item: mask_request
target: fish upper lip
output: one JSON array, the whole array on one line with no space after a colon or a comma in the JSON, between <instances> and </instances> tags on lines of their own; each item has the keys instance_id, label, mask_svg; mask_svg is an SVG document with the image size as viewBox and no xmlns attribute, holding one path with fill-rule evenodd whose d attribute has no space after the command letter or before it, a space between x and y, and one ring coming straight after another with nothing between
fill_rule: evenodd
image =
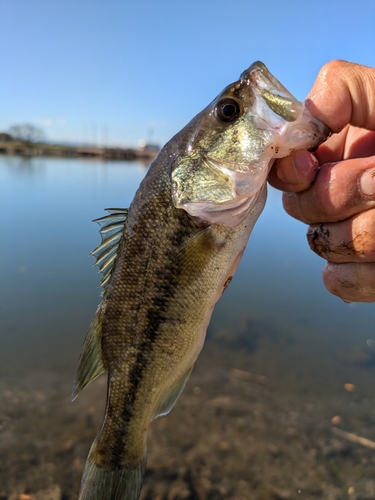
<instances>
[{"instance_id":1,"label":"fish upper lip","mask_svg":"<svg viewBox=\"0 0 375 500\"><path fill-rule=\"evenodd\" d=\"M278 95L297 101L293 95L272 75L268 69L265 64L260 61L256 61L246 70L242 73L241 78L249 81L248 82L256 88L260 90L266 90L272 93L276 91Z\"/></svg>"},{"instance_id":2,"label":"fish upper lip","mask_svg":"<svg viewBox=\"0 0 375 500\"><path fill-rule=\"evenodd\" d=\"M314 136L314 141L319 145L331 135L331 129L322 122L311 114L305 104L296 99L269 71L267 67L260 61L256 61L246 70L241 74L241 79L247 81L249 85L252 85L255 95L262 99L265 93L269 93L286 98L291 101L292 105L296 112L295 114L310 115L308 121L315 126L316 131L312 131L312 136ZM268 123L264 117L258 115L258 119L263 119L264 122ZM278 126L272 126L272 130L278 131ZM313 144L312 149L317 148ZM293 130L292 126L289 130Z\"/></svg>"}]
</instances>

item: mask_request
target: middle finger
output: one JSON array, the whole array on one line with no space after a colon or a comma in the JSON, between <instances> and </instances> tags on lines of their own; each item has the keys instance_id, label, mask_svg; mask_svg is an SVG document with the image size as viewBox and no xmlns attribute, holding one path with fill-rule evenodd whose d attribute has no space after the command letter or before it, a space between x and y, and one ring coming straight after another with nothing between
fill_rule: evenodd
<instances>
[{"instance_id":1,"label":"middle finger","mask_svg":"<svg viewBox=\"0 0 375 500\"><path fill-rule=\"evenodd\" d=\"M283 193L283 199L284 207L287 213L297 219L308 224L327 222L335 222L346 219L365 210L375 207L375 156L367 158L353 159L332 163L324 164L320 169L313 185L308 189L299 193Z\"/></svg>"}]
</instances>

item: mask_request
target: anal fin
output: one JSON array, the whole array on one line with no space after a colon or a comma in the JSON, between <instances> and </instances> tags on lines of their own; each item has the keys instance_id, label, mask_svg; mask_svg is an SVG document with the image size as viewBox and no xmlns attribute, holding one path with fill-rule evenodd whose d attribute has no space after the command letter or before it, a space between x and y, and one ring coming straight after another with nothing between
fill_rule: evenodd
<instances>
[{"instance_id":1,"label":"anal fin","mask_svg":"<svg viewBox=\"0 0 375 500\"><path fill-rule=\"evenodd\" d=\"M73 389L72 400L74 400L82 389L106 370L103 363L101 341L101 309L100 305L96 312L86 336L78 367Z\"/></svg>"},{"instance_id":2,"label":"anal fin","mask_svg":"<svg viewBox=\"0 0 375 500\"><path fill-rule=\"evenodd\" d=\"M187 381L193 369L194 365L192 365L172 386L168 392L160 403L157 407L154 414L154 419L166 415L170 412L184 388Z\"/></svg>"}]
</instances>

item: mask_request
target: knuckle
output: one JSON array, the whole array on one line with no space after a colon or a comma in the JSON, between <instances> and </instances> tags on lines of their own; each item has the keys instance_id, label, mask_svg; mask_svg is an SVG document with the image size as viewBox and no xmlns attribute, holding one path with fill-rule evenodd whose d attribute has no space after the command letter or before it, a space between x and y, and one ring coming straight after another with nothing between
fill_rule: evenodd
<instances>
[{"instance_id":1,"label":"knuckle","mask_svg":"<svg viewBox=\"0 0 375 500\"><path fill-rule=\"evenodd\" d=\"M282 197L283 207L286 212L291 216L295 218L296 218L296 208L297 202L295 193L288 192L284 192Z\"/></svg>"},{"instance_id":2,"label":"knuckle","mask_svg":"<svg viewBox=\"0 0 375 500\"><path fill-rule=\"evenodd\" d=\"M311 222L304 212L303 207L301 204L301 194L297 193L289 192L284 192L282 197L283 207L287 214L296 219L302 222L307 223Z\"/></svg>"},{"instance_id":3,"label":"knuckle","mask_svg":"<svg viewBox=\"0 0 375 500\"><path fill-rule=\"evenodd\" d=\"M350 66L351 68L352 64L344 60L338 59L333 59L323 65L319 72L319 76L324 77L332 77L333 79L337 79L338 73L339 75L342 71L346 71Z\"/></svg>"},{"instance_id":4,"label":"knuckle","mask_svg":"<svg viewBox=\"0 0 375 500\"><path fill-rule=\"evenodd\" d=\"M333 78L337 77L337 73L341 71L345 63L346 62L338 59L334 59L324 64L321 68L318 74L318 78L325 80L329 80Z\"/></svg>"}]
</instances>

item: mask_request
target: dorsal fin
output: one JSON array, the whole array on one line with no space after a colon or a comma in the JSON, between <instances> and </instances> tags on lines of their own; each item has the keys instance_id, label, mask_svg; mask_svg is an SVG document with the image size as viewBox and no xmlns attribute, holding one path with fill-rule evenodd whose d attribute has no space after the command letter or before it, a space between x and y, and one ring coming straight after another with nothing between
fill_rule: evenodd
<instances>
[{"instance_id":1,"label":"dorsal fin","mask_svg":"<svg viewBox=\"0 0 375 500\"><path fill-rule=\"evenodd\" d=\"M102 293L104 296L106 287L110 279L117 254L118 248L122 235L128 212L128 209L108 208L106 210L110 214L92 221L100 224L100 232L102 240L101 244L94 249L90 254L96 257L96 261L95 265L99 267L99 272L102 272L103 276L100 285L103 288Z\"/></svg>"}]
</instances>

